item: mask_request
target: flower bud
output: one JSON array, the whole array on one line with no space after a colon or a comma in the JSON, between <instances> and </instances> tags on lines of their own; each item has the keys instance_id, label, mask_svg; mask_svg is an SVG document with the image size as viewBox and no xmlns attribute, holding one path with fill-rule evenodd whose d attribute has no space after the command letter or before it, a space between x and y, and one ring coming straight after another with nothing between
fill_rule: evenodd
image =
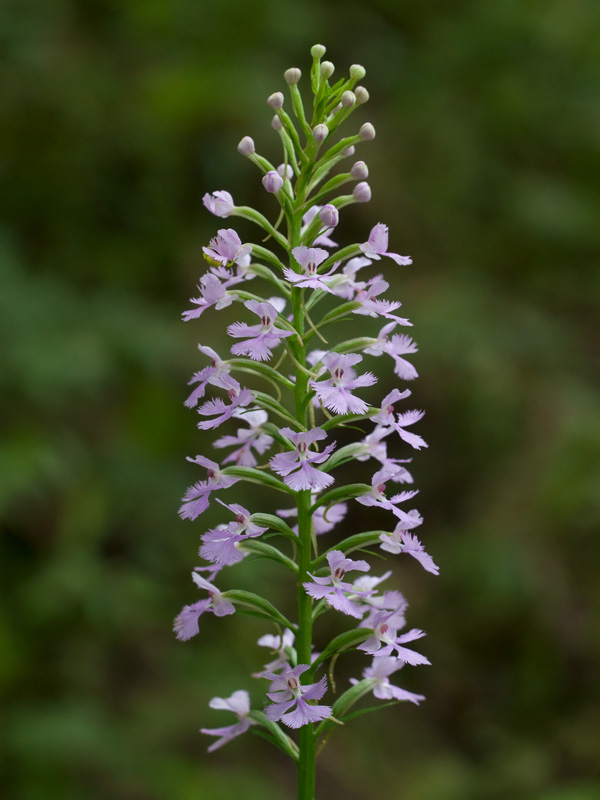
<instances>
[{"instance_id":1,"label":"flower bud","mask_svg":"<svg viewBox=\"0 0 600 800\"><path fill-rule=\"evenodd\" d=\"M341 101L341 105L346 108L350 108L354 105L356 101L356 97L354 92L347 90L342 94Z\"/></svg>"},{"instance_id":2,"label":"flower bud","mask_svg":"<svg viewBox=\"0 0 600 800\"><path fill-rule=\"evenodd\" d=\"M366 71L363 66L357 64L353 64L350 68L349 72L350 78L356 81L360 80L365 77Z\"/></svg>"},{"instance_id":3,"label":"flower bud","mask_svg":"<svg viewBox=\"0 0 600 800\"><path fill-rule=\"evenodd\" d=\"M333 63L329 61L325 61L321 63L320 69L321 75L324 79L329 78L333 73L335 71L335 67Z\"/></svg>"},{"instance_id":4,"label":"flower bud","mask_svg":"<svg viewBox=\"0 0 600 800\"><path fill-rule=\"evenodd\" d=\"M344 157L348 157L354 154L355 153L355 149L354 145L351 145L342 152L342 156Z\"/></svg>"},{"instance_id":5,"label":"flower bud","mask_svg":"<svg viewBox=\"0 0 600 800\"><path fill-rule=\"evenodd\" d=\"M277 169L278 174L282 177L287 177L288 180L291 180L293 178L294 174L293 168L288 164L280 164Z\"/></svg>"},{"instance_id":6,"label":"flower bud","mask_svg":"<svg viewBox=\"0 0 600 800\"><path fill-rule=\"evenodd\" d=\"M237 148L239 153L243 155L248 156L254 154L255 150L255 146L252 138L248 136L244 136L239 143Z\"/></svg>"},{"instance_id":7,"label":"flower bud","mask_svg":"<svg viewBox=\"0 0 600 800\"><path fill-rule=\"evenodd\" d=\"M325 46L319 44L315 44L311 49L311 53L312 57L316 59L320 59L325 54L326 50Z\"/></svg>"},{"instance_id":8,"label":"flower bud","mask_svg":"<svg viewBox=\"0 0 600 800\"><path fill-rule=\"evenodd\" d=\"M339 213L337 208L331 204L326 204L319 212L318 217L325 227L330 228L337 226L339 222Z\"/></svg>"},{"instance_id":9,"label":"flower bud","mask_svg":"<svg viewBox=\"0 0 600 800\"><path fill-rule=\"evenodd\" d=\"M267 192L273 193L277 193L282 187L284 182L282 177L277 171L271 170L266 173L262 179L263 185Z\"/></svg>"},{"instance_id":10,"label":"flower bud","mask_svg":"<svg viewBox=\"0 0 600 800\"><path fill-rule=\"evenodd\" d=\"M366 103L369 99L369 93L366 88L362 86L359 86L354 89L354 92L356 97L356 101L358 104L362 104Z\"/></svg>"},{"instance_id":11,"label":"flower bud","mask_svg":"<svg viewBox=\"0 0 600 800\"><path fill-rule=\"evenodd\" d=\"M353 192L354 199L358 202L368 202L371 198L371 189L368 183L363 181L357 184L354 189Z\"/></svg>"},{"instance_id":12,"label":"flower bud","mask_svg":"<svg viewBox=\"0 0 600 800\"><path fill-rule=\"evenodd\" d=\"M267 100L269 106L274 109L278 109L282 108L284 101L284 95L280 92L276 92L271 94Z\"/></svg>"},{"instance_id":13,"label":"flower bud","mask_svg":"<svg viewBox=\"0 0 600 800\"><path fill-rule=\"evenodd\" d=\"M369 172L366 163L363 161L357 161L352 167L350 173L352 177L356 180L365 180L368 176Z\"/></svg>"},{"instance_id":14,"label":"flower bud","mask_svg":"<svg viewBox=\"0 0 600 800\"><path fill-rule=\"evenodd\" d=\"M360 138L364 141L373 140L375 137L375 129L371 123L366 122L360 127L359 134Z\"/></svg>"},{"instance_id":15,"label":"flower bud","mask_svg":"<svg viewBox=\"0 0 600 800\"><path fill-rule=\"evenodd\" d=\"M322 123L317 125L313 129L313 135L315 142L320 143L325 140L329 133L329 128L324 124Z\"/></svg>"},{"instance_id":16,"label":"flower bud","mask_svg":"<svg viewBox=\"0 0 600 800\"><path fill-rule=\"evenodd\" d=\"M291 85L297 84L300 80L301 76L301 70L297 68L290 68L284 72L284 77L287 83Z\"/></svg>"},{"instance_id":17,"label":"flower bud","mask_svg":"<svg viewBox=\"0 0 600 800\"><path fill-rule=\"evenodd\" d=\"M283 126L281 121L279 117L276 115L272 118L271 127L275 130L281 130Z\"/></svg>"}]
</instances>

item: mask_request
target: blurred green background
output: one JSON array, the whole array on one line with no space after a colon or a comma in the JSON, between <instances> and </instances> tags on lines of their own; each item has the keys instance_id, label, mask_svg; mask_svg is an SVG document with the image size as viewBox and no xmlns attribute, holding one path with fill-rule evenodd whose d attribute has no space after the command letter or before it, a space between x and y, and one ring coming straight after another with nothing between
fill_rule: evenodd
<instances>
[{"instance_id":1,"label":"blurred green background","mask_svg":"<svg viewBox=\"0 0 600 800\"><path fill-rule=\"evenodd\" d=\"M600 6L595 0L298 2L286 0L4 0L1 11L0 136L0 314L2 407L0 469L2 604L0 611L0 783L5 800L226 800L294 797L294 772L283 756L249 734L210 757L198 728L230 722L206 706L211 697L247 687L257 700L263 687L249 677L267 653L253 644L266 628L245 618L207 619L200 636L183 645L171 633L172 618L198 595L189 578L201 532L221 519L216 512L191 524L176 517L180 495L200 475L183 457L211 448L183 404L189 375L204 365L195 344L222 340L227 311L184 326L179 317L204 269L200 249L222 224L202 209L202 194L220 188L273 214L253 167L235 152L241 135L253 135L259 151L278 162L278 139L271 130L266 96L284 88L282 73L290 65L308 70L310 45L322 41L341 75L354 62L365 64L371 100L352 120L373 122L379 135L358 154L370 164L373 201L347 210L339 241L363 240L377 220L390 224L392 250L413 255L414 267L388 270L420 346L414 402L428 411L419 429L431 446L414 461L425 543L443 571L438 579L399 558L394 579L411 601L409 623L429 632L422 648L434 666L402 671L398 683L428 696L421 708L403 706L367 716L337 732L322 754L319 797L428 800L594 800L600 796L600 556L599 247L598 183ZM276 568L249 561L227 579L286 604L287 584ZM365 662L349 658L337 668L341 687ZM257 493L245 488L237 497L258 512ZM242 237L256 237L255 229L241 225Z\"/></svg>"}]
</instances>

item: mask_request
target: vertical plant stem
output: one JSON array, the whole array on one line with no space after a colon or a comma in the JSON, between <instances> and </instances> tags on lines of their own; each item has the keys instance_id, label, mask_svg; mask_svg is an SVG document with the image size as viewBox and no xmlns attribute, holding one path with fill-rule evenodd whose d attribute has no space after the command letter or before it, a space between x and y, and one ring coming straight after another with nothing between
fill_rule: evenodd
<instances>
[{"instance_id":1,"label":"vertical plant stem","mask_svg":"<svg viewBox=\"0 0 600 800\"><path fill-rule=\"evenodd\" d=\"M311 499L311 490L305 490L298 493L297 498L298 530L299 540L297 592L298 602L298 634L296 644L299 664L310 664L312 647L312 600L303 587L302 583L310 580L308 573L310 567L312 526L310 513ZM306 368L306 349L304 343L304 317L303 290L295 287L292 291L292 299L294 324L302 343L295 346L295 357L300 366L295 368L295 407L296 419L306 427L308 413L305 399L308 388L308 377L301 367ZM299 733L298 788L298 800L315 800L315 770L316 748L313 723L301 727ZM290 250L298 244L300 236L301 215L298 211L290 226Z\"/></svg>"}]
</instances>

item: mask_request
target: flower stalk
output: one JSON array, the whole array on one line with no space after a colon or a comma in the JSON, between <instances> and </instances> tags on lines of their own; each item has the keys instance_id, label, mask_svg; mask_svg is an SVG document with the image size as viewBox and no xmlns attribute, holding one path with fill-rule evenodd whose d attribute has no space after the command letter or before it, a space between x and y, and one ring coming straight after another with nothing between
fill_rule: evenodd
<instances>
[{"instance_id":1,"label":"flower stalk","mask_svg":"<svg viewBox=\"0 0 600 800\"><path fill-rule=\"evenodd\" d=\"M217 218L241 217L257 224L268 234L263 244L243 243L233 228L222 228L203 250L210 269L200 278L193 308L183 313L185 322L235 304L242 318L228 326L233 358L223 359L206 343L198 348L211 361L190 379L195 388L184 403L198 412L203 432L236 423L237 433L221 435L212 445L228 452L219 463L202 455L187 459L205 472L186 492L179 512L182 519L197 520L214 500L229 513L224 523L201 533L199 555L209 564L194 568L192 579L204 597L183 609L173 624L178 639L186 641L199 633L201 615L251 614L273 627L258 643L272 648L277 657L253 676L269 681L264 710L253 709L248 690L237 690L228 698L212 698L210 707L237 715L237 723L224 728L201 728L201 732L217 738L208 748L211 752L249 730L260 735L297 763L299 800L315 799L316 756L337 726L373 709L349 710L371 692L378 700L418 703L425 698L390 683L389 677L405 664L429 664L427 657L405 645L425 635L416 628L403 633L407 603L400 591L378 589L392 574L372 575L369 560L349 558L356 551L366 556L410 554L428 573L437 574L438 568L412 531L423 522L419 511L402 507L417 494L415 490L394 490L413 481L405 465L411 458L388 455L388 440L418 450L427 446L421 436L407 429L421 419L423 411L395 409L411 392L394 389L372 406L362 392L377 383L377 376L362 365L363 360L389 355L399 379L410 382L418 374L406 357L418 351L413 339L395 331L411 322L394 314L401 304L382 297L389 283L367 269L384 258L403 268L412 260L389 250L387 225L375 223L367 240L339 248L336 241L341 209L354 202L367 203L371 195L364 160L330 178L331 170L376 136L373 126L364 122L357 133L338 138L337 131L368 98L365 88L355 85L366 75L362 66L352 65L349 79L330 85L334 64L321 61L326 48L314 45L310 82L314 97L312 114L307 114L299 91L300 69L292 68L284 73L298 129L284 108L285 96L277 91L267 101L276 114L272 126L280 137L285 161L278 168L257 152L252 138L244 136L237 149L259 169L261 185L279 207L275 224L249 206L236 206L230 193L222 190L203 196L204 205ZM296 619L288 619L269 598L242 590L219 591L220 570L235 568L246 558L266 558L295 581ZM284 507L262 512L222 500L223 493L243 480L270 490ZM320 545L347 515L351 505L354 513L366 505L378 526ZM332 678L337 659L351 654L363 662L362 677L339 689ZM317 621L330 612L354 624L328 642L321 642ZM341 484L338 471L347 463L374 464L361 482ZM354 322L351 340L331 341L320 331L348 318ZM347 427L358 433L358 442L338 444L338 433ZM269 294L245 289L249 280L259 280ZM368 330L370 319L384 321L378 334ZM338 696L329 705L319 703L329 689ZM337 195L342 185L355 181L352 194ZM204 399L209 387L221 395ZM242 385L248 378L259 382L258 387ZM295 741L284 728L298 731Z\"/></svg>"}]
</instances>

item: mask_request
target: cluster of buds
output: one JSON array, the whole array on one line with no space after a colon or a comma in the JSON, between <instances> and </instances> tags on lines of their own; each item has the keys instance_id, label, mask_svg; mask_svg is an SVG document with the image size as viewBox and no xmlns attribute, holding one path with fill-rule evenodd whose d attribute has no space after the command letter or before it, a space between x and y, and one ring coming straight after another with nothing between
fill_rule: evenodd
<instances>
[{"instance_id":1,"label":"cluster of buds","mask_svg":"<svg viewBox=\"0 0 600 800\"><path fill-rule=\"evenodd\" d=\"M269 681L263 706L253 710L246 689L211 701L210 707L234 712L238 721L230 727L201 730L217 738L210 751L255 726L298 763L304 794L308 798L316 743L344 719L353 705L371 691L378 699L418 702L425 698L390 683L390 676L404 665L429 664L426 657L407 645L425 635L420 629L405 630L407 602L399 590L379 588L393 573L371 574L369 561L351 559L351 553L409 555L433 575L439 571L414 532L424 521L417 510L405 507L416 495L406 464L412 459L388 454L388 445L396 433L401 445L418 450L428 445L411 427L424 416L421 410L397 408L412 394L408 388L394 389L373 406L360 393L378 381L371 371L361 371L363 359L389 355L397 378L408 383L418 376L409 357L418 350L411 336L397 331L412 324L397 313L402 303L384 297L389 285L382 275L371 272L374 263L387 260L402 268L412 260L389 249L387 224L376 223L365 241L339 248L335 239L344 207L371 199L367 165L361 159L344 168L358 146L375 138L375 127L366 121L356 133L341 137L337 130L369 96L359 82L366 73L360 65L351 66L349 77L330 84L335 65L322 59L325 47L312 47L312 117L307 116L298 86L300 69L286 70L294 123L280 91L266 101L275 114L272 124L282 143L284 162L277 166L257 153L253 140L245 135L237 149L262 172L262 187L278 201L279 222L273 223L254 208L236 205L230 193L222 190L203 196L206 209L219 218L243 217L261 227L272 247L242 242L233 228L222 228L203 250L208 266L183 320L198 319L205 311L240 304L240 319L226 329L233 341L226 358L204 343L198 349L210 362L190 378L193 389L184 404L196 410L200 430L213 430L229 422L235 430L216 439L214 448L228 451L220 464L202 455L188 459L203 470L203 478L187 490L179 513L183 519L197 520L214 498L228 515L222 524L202 533L199 554L209 564L195 568L191 578L205 596L182 610L173 626L178 638L185 641L198 634L201 614L253 613L275 628L258 641L277 656L254 676ZM221 570L240 563L249 555L269 559L290 573L298 600L297 618L291 622L269 599L247 591L217 589ZM326 674L317 674L342 653L355 651L368 660L361 675L333 703L319 704L328 689ZM288 506L265 513L220 499L241 480L255 483L286 497ZM347 617L353 626L313 652L313 624L328 611ZM334 540L352 504L369 506L380 527ZM366 322L369 317L384 324L375 336L358 336L331 344L331 332L340 321ZM340 485L336 472L350 461L368 470L366 482ZM354 443L339 445L335 434L349 431L362 430ZM301 729L298 743L279 725ZM249 291L250 280L267 289L263 296ZM339 193L345 184L354 184L350 193ZM209 386L218 396L204 399Z\"/></svg>"}]
</instances>

